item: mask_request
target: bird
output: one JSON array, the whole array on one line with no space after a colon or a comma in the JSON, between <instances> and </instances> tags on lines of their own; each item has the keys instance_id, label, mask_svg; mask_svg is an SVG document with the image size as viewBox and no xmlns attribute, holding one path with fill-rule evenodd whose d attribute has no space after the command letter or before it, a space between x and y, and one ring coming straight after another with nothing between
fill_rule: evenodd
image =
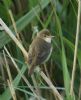
<instances>
[{"instance_id":1,"label":"bird","mask_svg":"<svg viewBox=\"0 0 81 100\"><path fill-rule=\"evenodd\" d=\"M51 35L49 30L47 29L42 29L41 31L37 33L37 35L33 40L30 46L29 45L28 58L28 63L29 67L28 74L29 76L33 74L31 73L33 73L35 68L36 68L36 66L43 64L47 61L49 60L47 59L49 59L52 52L52 44L51 43L52 37L55 37Z\"/></svg>"}]
</instances>

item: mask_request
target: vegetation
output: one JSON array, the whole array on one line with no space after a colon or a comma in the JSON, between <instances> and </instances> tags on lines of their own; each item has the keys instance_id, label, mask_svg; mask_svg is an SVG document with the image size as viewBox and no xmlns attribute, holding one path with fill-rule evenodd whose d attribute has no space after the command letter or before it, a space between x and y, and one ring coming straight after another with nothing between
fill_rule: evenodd
<instances>
[{"instance_id":1,"label":"vegetation","mask_svg":"<svg viewBox=\"0 0 81 100\"><path fill-rule=\"evenodd\" d=\"M0 0L0 100L37 100L68 100L81 100L81 69L81 43L80 39L81 35L79 34L81 30L80 23L80 19L81 5L80 7L81 1L79 0L28 0ZM46 28L50 30L51 34L55 36L55 37L52 42L53 47L53 51L51 56L49 60L46 64L41 66L41 72L39 66L35 71L33 75L32 76L28 76L28 68L27 59L29 46L36 35L36 33L45 28Z\"/></svg>"}]
</instances>

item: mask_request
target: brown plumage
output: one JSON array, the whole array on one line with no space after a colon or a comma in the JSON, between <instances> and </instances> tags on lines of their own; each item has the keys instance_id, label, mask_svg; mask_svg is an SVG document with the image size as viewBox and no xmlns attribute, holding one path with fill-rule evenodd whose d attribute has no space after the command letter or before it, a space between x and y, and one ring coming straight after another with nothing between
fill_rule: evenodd
<instances>
[{"instance_id":1,"label":"brown plumage","mask_svg":"<svg viewBox=\"0 0 81 100\"><path fill-rule=\"evenodd\" d=\"M43 30L38 33L38 37L37 35L36 37L32 42L29 49L28 56L28 63L30 67L28 73L28 75L31 75L33 72L35 67L38 65L42 64L47 58L50 52L51 48L51 43L46 42L44 39L46 36L51 36L49 31L46 29Z\"/></svg>"}]
</instances>

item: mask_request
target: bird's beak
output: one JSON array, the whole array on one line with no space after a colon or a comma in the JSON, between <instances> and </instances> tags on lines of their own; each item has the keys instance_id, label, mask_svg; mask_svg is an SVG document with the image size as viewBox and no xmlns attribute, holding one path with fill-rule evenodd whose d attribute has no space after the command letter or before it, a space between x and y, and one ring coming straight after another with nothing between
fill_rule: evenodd
<instances>
[{"instance_id":1,"label":"bird's beak","mask_svg":"<svg viewBox=\"0 0 81 100\"><path fill-rule=\"evenodd\" d=\"M46 36L49 38L54 38L56 36Z\"/></svg>"},{"instance_id":2,"label":"bird's beak","mask_svg":"<svg viewBox=\"0 0 81 100\"><path fill-rule=\"evenodd\" d=\"M55 36L50 36L52 40Z\"/></svg>"},{"instance_id":3,"label":"bird's beak","mask_svg":"<svg viewBox=\"0 0 81 100\"><path fill-rule=\"evenodd\" d=\"M51 38L54 38L56 36L51 36Z\"/></svg>"}]
</instances>

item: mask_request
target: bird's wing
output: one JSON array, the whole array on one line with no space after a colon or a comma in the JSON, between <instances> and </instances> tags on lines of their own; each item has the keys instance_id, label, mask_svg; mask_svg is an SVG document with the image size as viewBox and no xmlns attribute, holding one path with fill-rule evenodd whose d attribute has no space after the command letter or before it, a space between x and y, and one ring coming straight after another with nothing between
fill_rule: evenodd
<instances>
[{"instance_id":1,"label":"bird's wing","mask_svg":"<svg viewBox=\"0 0 81 100\"><path fill-rule=\"evenodd\" d=\"M40 44L40 46L38 46L36 50L38 51L36 57L37 55L37 60L38 64L40 64L44 62L48 56L49 55L51 46L46 44L46 42L44 45ZM43 41L42 41L43 43L45 42Z\"/></svg>"},{"instance_id":2,"label":"bird's wing","mask_svg":"<svg viewBox=\"0 0 81 100\"><path fill-rule=\"evenodd\" d=\"M50 47L51 49L50 43L48 46L46 42L42 40L41 42L38 40L35 41L34 40L30 47L29 52L29 58L28 56L29 61L28 59L30 65L29 74L31 75L33 71L35 66L42 64L46 59L48 56L50 52ZM34 42L39 42L37 44ZM36 44L36 45L35 46L35 44Z\"/></svg>"},{"instance_id":3,"label":"bird's wing","mask_svg":"<svg viewBox=\"0 0 81 100\"><path fill-rule=\"evenodd\" d=\"M46 53L43 47L44 46L38 46L36 45L32 50L32 56L30 55L31 56L30 59L31 62L29 72L28 70L28 75L31 75L33 73L34 69L36 66L41 64L46 58L48 54L47 55L47 50ZM34 53L34 54L33 55L33 53Z\"/></svg>"},{"instance_id":4,"label":"bird's wing","mask_svg":"<svg viewBox=\"0 0 81 100\"><path fill-rule=\"evenodd\" d=\"M47 43L42 39L40 43L39 39L41 38L37 39L34 41L32 43L29 50L29 55L28 60L29 58L29 64L35 63L37 65L41 64L48 56L50 52L51 45ZM35 44L36 44L36 45L35 46ZM34 61L34 59L35 59L35 60Z\"/></svg>"}]
</instances>

